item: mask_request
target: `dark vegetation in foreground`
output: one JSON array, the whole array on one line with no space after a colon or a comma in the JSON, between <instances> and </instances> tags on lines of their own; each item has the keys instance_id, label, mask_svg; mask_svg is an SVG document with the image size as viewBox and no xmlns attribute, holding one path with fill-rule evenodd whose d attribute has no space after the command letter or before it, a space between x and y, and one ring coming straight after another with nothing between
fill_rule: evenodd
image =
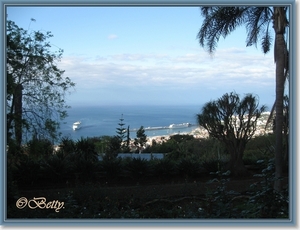
<instances>
[{"instance_id":1,"label":"dark vegetation in foreground","mask_svg":"<svg viewBox=\"0 0 300 230\"><path fill-rule=\"evenodd\" d=\"M214 139L196 139L186 135L177 135L164 143L152 145L146 152L157 152L166 153L163 159L146 160L133 158L118 159L114 153L105 155L102 161L98 161L98 153L101 148L101 138L95 138L81 139L76 142L64 138L62 148L54 155L51 143L46 140L32 140L21 153L16 153L11 145L8 154L7 218L89 218L106 219L115 218L119 219L128 218L140 219L157 218L279 218L289 218L288 176L286 167L285 174L285 188L281 193L275 192L273 188L274 178L274 135L254 137L248 144L244 154L244 163L249 171L249 176L241 178L231 176L229 171L225 171L228 160L228 155L221 144ZM16 206L16 201L21 197L25 197L29 200L35 197L44 197L49 201L58 200L64 203L64 208L56 212L52 209L42 208L31 209L27 207L19 210Z\"/></svg>"}]
</instances>

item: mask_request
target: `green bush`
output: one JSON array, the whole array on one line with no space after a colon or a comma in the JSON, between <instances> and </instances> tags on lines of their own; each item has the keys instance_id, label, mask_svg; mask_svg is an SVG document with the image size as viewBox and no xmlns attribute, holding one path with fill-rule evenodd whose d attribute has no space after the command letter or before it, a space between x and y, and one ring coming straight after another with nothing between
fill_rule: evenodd
<instances>
[{"instance_id":1,"label":"green bush","mask_svg":"<svg viewBox=\"0 0 300 230\"><path fill-rule=\"evenodd\" d=\"M63 137L61 140L60 146L59 144L60 149L59 151L63 153L65 155L71 154L75 153L75 142L71 139L67 137Z\"/></svg>"},{"instance_id":2,"label":"green bush","mask_svg":"<svg viewBox=\"0 0 300 230\"><path fill-rule=\"evenodd\" d=\"M150 162L144 159L136 158L131 158L133 159L128 159L125 163L125 169L128 173L130 177L140 181L145 178L152 175L152 168Z\"/></svg>"},{"instance_id":3,"label":"green bush","mask_svg":"<svg viewBox=\"0 0 300 230\"><path fill-rule=\"evenodd\" d=\"M103 176L106 180L111 181L112 181L120 177L123 171L123 165L122 160L121 158L117 158L109 159L105 158L99 163L100 165L100 174L102 178Z\"/></svg>"},{"instance_id":4,"label":"green bush","mask_svg":"<svg viewBox=\"0 0 300 230\"><path fill-rule=\"evenodd\" d=\"M87 161L96 162L98 161L98 157L95 144L92 139L88 138L82 138L76 142L75 145L75 149L77 157L82 159L83 160Z\"/></svg>"},{"instance_id":5,"label":"green bush","mask_svg":"<svg viewBox=\"0 0 300 230\"><path fill-rule=\"evenodd\" d=\"M274 153L275 140L275 136L273 134L269 134L267 135L257 136L251 139L247 144L245 150L245 155L248 153L250 153L256 156L258 156L258 158L272 158Z\"/></svg>"},{"instance_id":6,"label":"green bush","mask_svg":"<svg viewBox=\"0 0 300 230\"><path fill-rule=\"evenodd\" d=\"M174 140L169 140L165 141L160 144L155 144L155 145L150 147L148 150L150 152L151 152L168 153L174 151L172 150L176 149L176 145L177 146Z\"/></svg>"},{"instance_id":7,"label":"green bush","mask_svg":"<svg viewBox=\"0 0 300 230\"><path fill-rule=\"evenodd\" d=\"M247 150L244 152L243 161L245 165L256 165L256 162L259 160L266 159L266 156L263 156L259 150Z\"/></svg>"},{"instance_id":8,"label":"green bush","mask_svg":"<svg viewBox=\"0 0 300 230\"><path fill-rule=\"evenodd\" d=\"M53 145L49 140L45 139L35 139L35 138L27 142L27 149L26 151L28 155L37 159L43 159L52 155L54 151L53 146Z\"/></svg>"},{"instance_id":9,"label":"green bush","mask_svg":"<svg viewBox=\"0 0 300 230\"><path fill-rule=\"evenodd\" d=\"M176 162L167 158L162 158L164 159L161 159L153 161L154 167L154 172L155 176L160 177L167 177L174 176L178 173L177 172Z\"/></svg>"},{"instance_id":10,"label":"green bush","mask_svg":"<svg viewBox=\"0 0 300 230\"><path fill-rule=\"evenodd\" d=\"M289 218L289 193L288 186L283 188L283 190L279 192L274 190L273 188L275 180L282 180L282 178L275 178L275 171L274 158L269 160L261 163L264 165L266 164L266 167L263 169L261 174L257 174L253 176L264 178L260 183L256 183L251 186L252 190L253 191L249 190L249 193L251 196L249 200L247 209L244 210L242 214L249 218Z\"/></svg>"},{"instance_id":11,"label":"green bush","mask_svg":"<svg viewBox=\"0 0 300 230\"><path fill-rule=\"evenodd\" d=\"M222 171L223 169L224 163L217 159L204 159L206 160L202 160L201 165L204 169L210 173L213 172Z\"/></svg>"},{"instance_id":12,"label":"green bush","mask_svg":"<svg viewBox=\"0 0 300 230\"><path fill-rule=\"evenodd\" d=\"M28 188L31 187L38 186L40 180L43 176L43 174L41 168L41 162L33 158L26 155L23 155L16 166L13 177L16 181L19 186Z\"/></svg>"},{"instance_id":13,"label":"green bush","mask_svg":"<svg viewBox=\"0 0 300 230\"><path fill-rule=\"evenodd\" d=\"M182 158L177 165L178 172L182 175L187 178L192 178L197 176L198 174L199 176L200 164L199 162L189 158Z\"/></svg>"},{"instance_id":14,"label":"green bush","mask_svg":"<svg viewBox=\"0 0 300 230\"><path fill-rule=\"evenodd\" d=\"M73 168L72 170L75 176L75 179L79 182L87 182L96 181L98 176L99 168L99 162L94 162L90 160L87 160L83 158L75 158L75 160L73 164Z\"/></svg>"},{"instance_id":15,"label":"green bush","mask_svg":"<svg viewBox=\"0 0 300 230\"><path fill-rule=\"evenodd\" d=\"M60 152L56 153L58 154L53 155L47 159L43 161L42 160L41 166L43 178L47 179L48 182L53 183L65 183L65 182L73 180L72 171L72 167L73 163Z\"/></svg>"}]
</instances>

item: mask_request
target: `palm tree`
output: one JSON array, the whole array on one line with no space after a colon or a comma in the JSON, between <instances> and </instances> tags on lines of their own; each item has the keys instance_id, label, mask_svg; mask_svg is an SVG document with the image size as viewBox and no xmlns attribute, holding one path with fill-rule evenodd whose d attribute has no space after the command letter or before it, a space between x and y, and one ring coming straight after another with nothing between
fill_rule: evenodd
<instances>
[{"instance_id":1,"label":"palm tree","mask_svg":"<svg viewBox=\"0 0 300 230\"><path fill-rule=\"evenodd\" d=\"M216 49L220 36L225 37L235 30L239 26L246 26L247 32L246 44L249 46L256 45L260 42L263 53L268 53L270 50L272 38L271 34L272 26L274 31L274 60L276 64L276 89L275 110L276 116L275 121L276 125L276 129L275 133L276 137L275 160L275 178L279 178L282 177L283 147L283 110L284 86L288 71L288 53L285 38L286 29L289 24L287 17L289 7L264 7L242 6L236 7L201 7L201 12L204 17L204 20L198 34L199 42L201 46L207 48L209 53L213 53ZM282 185L281 180L275 180L274 187L276 191L282 190Z\"/></svg>"}]
</instances>

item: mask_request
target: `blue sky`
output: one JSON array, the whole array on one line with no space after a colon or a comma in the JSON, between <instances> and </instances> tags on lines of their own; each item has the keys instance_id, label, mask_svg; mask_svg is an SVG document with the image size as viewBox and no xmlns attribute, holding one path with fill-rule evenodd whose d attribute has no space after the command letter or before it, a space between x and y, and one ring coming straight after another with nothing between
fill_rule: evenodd
<instances>
[{"instance_id":1,"label":"blue sky","mask_svg":"<svg viewBox=\"0 0 300 230\"><path fill-rule=\"evenodd\" d=\"M201 105L208 101L216 99L226 93L234 91L242 96L246 93L252 93L259 96L260 104L272 105L275 99L275 67L272 50L267 56L261 52L260 47L246 47L246 34L244 28L238 29L225 39L220 39L216 52L212 58L198 43L197 34L202 23L199 7L73 7L24 7L7 7L8 19L16 22L19 27L30 30L51 31L54 36L50 41L54 50L58 47L64 50L63 58L57 66L66 71L64 75L71 78L77 85L66 98L68 105L72 105L164 104L188 104ZM31 17L37 21L31 22Z\"/></svg>"}]
</instances>

